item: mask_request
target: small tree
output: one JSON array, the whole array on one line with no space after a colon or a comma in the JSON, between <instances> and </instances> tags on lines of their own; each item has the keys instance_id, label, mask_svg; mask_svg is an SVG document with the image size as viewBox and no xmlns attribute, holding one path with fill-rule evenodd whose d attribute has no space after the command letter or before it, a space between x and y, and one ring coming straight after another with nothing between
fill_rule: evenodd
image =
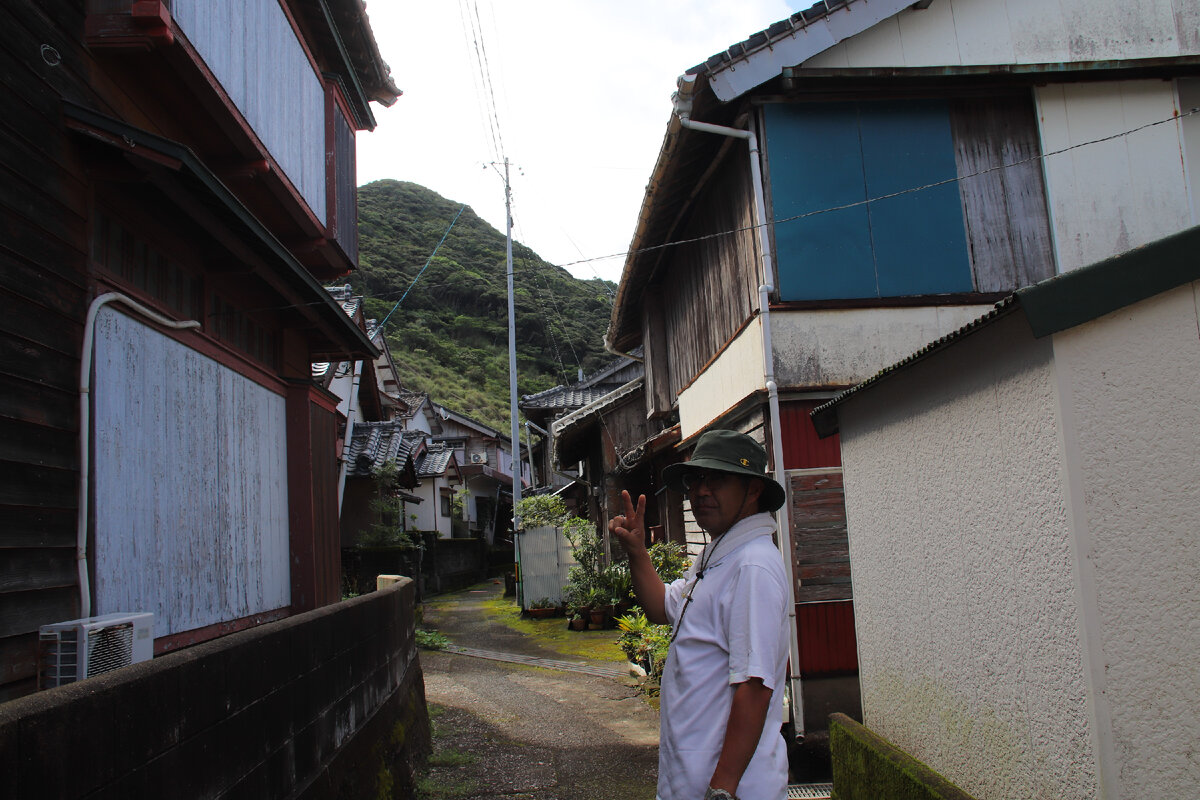
<instances>
[{"instance_id":1,"label":"small tree","mask_svg":"<svg viewBox=\"0 0 1200 800\"><path fill-rule=\"evenodd\" d=\"M395 461L388 461L376 472L376 494L368 505L374 521L359 535L358 547L399 547L405 549L417 549L422 546L420 540L413 532L405 530L400 505L399 469Z\"/></svg>"}]
</instances>

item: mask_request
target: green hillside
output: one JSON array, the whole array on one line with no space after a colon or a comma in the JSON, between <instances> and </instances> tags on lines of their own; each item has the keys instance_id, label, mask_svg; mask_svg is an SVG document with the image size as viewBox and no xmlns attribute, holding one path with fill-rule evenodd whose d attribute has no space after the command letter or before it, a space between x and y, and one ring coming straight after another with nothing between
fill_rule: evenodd
<instances>
[{"instance_id":1,"label":"green hillside","mask_svg":"<svg viewBox=\"0 0 1200 800\"><path fill-rule=\"evenodd\" d=\"M428 392L435 401L506 432L509 424L505 235L466 208L426 270L420 271L462 206L417 184L384 179L359 188L360 270L349 279L355 290L365 296L367 316L382 321L403 295L403 301L388 320L384 331L405 388ZM548 263L524 245L513 243L519 393L529 394L575 379L578 370L591 371L608 361L601 341L610 316L613 284L599 279L581 280Z\"/></svg>"}]
</instances>

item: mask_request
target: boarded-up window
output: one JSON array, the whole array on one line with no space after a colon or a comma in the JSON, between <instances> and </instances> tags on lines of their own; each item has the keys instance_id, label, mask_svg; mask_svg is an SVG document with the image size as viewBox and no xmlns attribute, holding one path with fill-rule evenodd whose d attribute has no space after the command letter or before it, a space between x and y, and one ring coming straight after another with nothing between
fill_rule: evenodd
<instances>
[{"instance_id":1,"label":"boarded-up window","mask_svg":"<svg viewBox=\"0 0 1200 800\"><path fill-rule=\"evenodd\" d=\"M820 300L1009 291L1052 274L1048 219L1040 170L1035 120L1028 95L971 100L937 98L770 104L765 110L780 289L783 300Z\"/></svg>"},{"instance_id":2,"label":"boarded-up window","mask_svg":"<svg viewBox=\"0 0 1200 800\"><path fill-rule=\"evenodd\" d=\"M93 390L95 613L149 611L155 614L155 636L164 636L287 606L290 602L286 422L284 398L226 367L109 307L97 316Z\"/></svg>"}]
</instances>

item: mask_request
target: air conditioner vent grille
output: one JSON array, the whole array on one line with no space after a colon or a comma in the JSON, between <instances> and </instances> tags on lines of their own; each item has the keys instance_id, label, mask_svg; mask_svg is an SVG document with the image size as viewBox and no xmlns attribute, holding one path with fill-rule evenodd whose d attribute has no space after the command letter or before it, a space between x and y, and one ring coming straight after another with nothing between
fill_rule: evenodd
<instances>
[{"instance_id":1,"label":"air conditioner vent grille","mask_svg":"<svg viewBox=\"0 0 1200 800\"><path fill-rule=\"evenodd\" d=\"M88 639L87 677L98 675L133 663L133 644L134 628L131 622L109 626L96 631Z\"/></svg>"}]
</instances>

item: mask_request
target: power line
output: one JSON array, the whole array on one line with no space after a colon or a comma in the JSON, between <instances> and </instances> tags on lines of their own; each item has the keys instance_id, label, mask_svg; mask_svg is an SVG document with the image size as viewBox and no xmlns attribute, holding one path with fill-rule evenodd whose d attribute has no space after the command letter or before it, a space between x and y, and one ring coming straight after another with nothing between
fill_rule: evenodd
<instances>
[{"instance_id":1,"label":"power line","mask_svg":"<svg viewBox=\"0 0 1200 800\"><path fill-rule=\"evenodd\" d=\"M975 172L847 204L814 210L791 216L772 220L766 224L781 224L836 211L852 208L976 177L1000 170L1023 165L1067 153L1080 148L1121 138L1158 125L1177 121L1200 112L1200 108L1193 108L1174 116L1144 124L1128 130L1073 145L1018 161L986 168ZM622 252L559 264L563 268L615 258L626 258L630 256L754 230L761 226L756 223L747 226Z\"/></svg>"}]
</instances>

